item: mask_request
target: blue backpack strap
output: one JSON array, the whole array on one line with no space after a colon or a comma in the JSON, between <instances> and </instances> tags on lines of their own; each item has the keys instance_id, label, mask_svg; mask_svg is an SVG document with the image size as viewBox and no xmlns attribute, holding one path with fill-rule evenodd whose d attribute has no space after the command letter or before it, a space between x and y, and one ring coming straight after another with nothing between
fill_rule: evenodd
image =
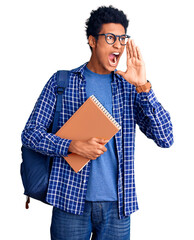
<instances>
[{"instance_id":1,"label":"blue backpack strap","mask_svg":"<svg viewBox=\"0 0 194 240\"><path fill-rule=\"evenodd\" d=\"M60 70L62 71L57 71L57 93L56 108L55 112L54 119L52 127L52 133L56 133L58 129L58 125L60 113L62 109L62 97L65 89L68 85L69 81L69 73L71 72L64 70Z\"/></svg>"}]
</instances>

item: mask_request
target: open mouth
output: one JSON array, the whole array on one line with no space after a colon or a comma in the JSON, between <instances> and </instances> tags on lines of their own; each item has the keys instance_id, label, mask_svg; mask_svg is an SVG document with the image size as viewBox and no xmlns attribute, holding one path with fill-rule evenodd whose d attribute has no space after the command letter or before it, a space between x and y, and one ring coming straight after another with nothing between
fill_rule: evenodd
<instances>
[{"instance_id":1,"label":"open mouth","mask_svg":"<svg viewBox=\"0 0 194 240\"><path fill-rule=\"evenodd\" d=\"M118 59L120 54L116 52L112 53L108 56L108 58L110 65L114 67L117 66L118 62Z\"/></svg>"}]
</instances>

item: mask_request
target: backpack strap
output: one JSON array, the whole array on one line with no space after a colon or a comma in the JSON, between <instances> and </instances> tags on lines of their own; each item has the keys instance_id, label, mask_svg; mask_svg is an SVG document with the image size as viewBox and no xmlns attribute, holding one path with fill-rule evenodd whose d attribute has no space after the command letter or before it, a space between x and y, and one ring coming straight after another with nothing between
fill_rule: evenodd
<instances>
[{"instance_id":1,"label":"backpack strap","mask_svg":"<svg viewBox=\"0 0 194 240\"><path fill-rule=\"evenodd\" d=\"M54 118L52 126L52 133L56 133L57 132L59 119L60 113L62 109L62 97L65 89L68 85L69 81L69 78L70 72L65 70L61 70L56 73L57 75L57 94L56 107L55 111ZM29 196L26 196L26 209L28 209L29 208L30 198Z\"/></svg>"},{"instance_id":2,"label":"backpack strap","mask_svg":"<svg viewBox=\"0 0 194 240\"><path fill-rule=\"evenodd\" d=\"M57 95L56 108L55 112L54 119L52 127L52 133L56 133L58 129L58 125L60 113L62 108L62 97L65 89L68 85L69 81L69 78L70 72L65 70L60 70L62 71L57 71Z\"/></svg>"}]
</instances>

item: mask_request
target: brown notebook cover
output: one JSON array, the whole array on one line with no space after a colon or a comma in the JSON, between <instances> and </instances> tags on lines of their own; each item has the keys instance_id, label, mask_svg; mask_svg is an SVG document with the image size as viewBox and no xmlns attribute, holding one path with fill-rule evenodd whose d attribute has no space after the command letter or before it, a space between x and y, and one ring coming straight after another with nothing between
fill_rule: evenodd
<instances>
[{"instance_id":1,"label":"brown notebook cover","mask_svg":"<svg viewBox=\"0 0 194 240\"><path fill-rule=\"evenodd\" d=\"M59 130L56 135L62 138L73 140L87 140L93 137L99 138L103 138L109 140L120 130L120 126L114 119L97 99L93 94L85 102ZM65 159L76 173L80 171L90 160L74 153L70 153Z\"/></svg>"}]
</instances>

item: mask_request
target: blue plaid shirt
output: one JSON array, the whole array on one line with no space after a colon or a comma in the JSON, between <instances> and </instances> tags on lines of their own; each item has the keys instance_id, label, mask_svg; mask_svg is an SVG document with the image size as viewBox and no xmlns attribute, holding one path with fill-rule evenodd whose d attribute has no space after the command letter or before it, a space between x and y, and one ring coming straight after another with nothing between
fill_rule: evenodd
<instances>
[{"instance_id":1,"label":"blue plaid shirt","mask_svg":"<svg viewBox=\"0 0 194 240\"><path fill-rule=\"evenodd\" d=\"M152 89L147 93L137 93L135 87L129 83L119 75L113 73L112 90L113 116L122 128L115 136L118 159L118 207L119 217L122 218L129 215L138 209L135 185L134 172L134 161L135 139L136 124L138 124L142 132L149 138L153 139L158 146L165 148L171 147L173 140L172 126L169 114L161 105L157 100ZM22 133L22 143L26 146L31 148L37 151L54 157L53 164L48 187L47 198L48 203L67 212L80 215L83 214L85 200L90 169L90 162L78 173L74 172L62 156L67 156L68 152L68 148L71 140L59 138L53 134L46 132L52 122L55 110L56 98L56 72L46 84L32 112ZM86 81L84 77L84 68L86 64L80 67L71 71L68 87L64 90L63 103L59 121L59 128L63 125L87 99L86 94Z\"/></svg>"}]
</instances>

